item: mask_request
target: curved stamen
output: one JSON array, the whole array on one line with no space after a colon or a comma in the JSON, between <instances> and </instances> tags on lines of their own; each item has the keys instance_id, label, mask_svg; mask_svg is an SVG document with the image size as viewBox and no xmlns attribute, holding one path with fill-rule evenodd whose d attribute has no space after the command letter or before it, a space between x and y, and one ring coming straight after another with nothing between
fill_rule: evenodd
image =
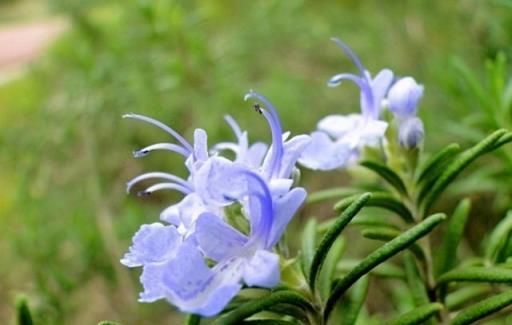
<instances>
[{"instance_id":1,"label":"curved stamen","mask_svg":"<svg viewBox=\"0 0 512 325\"><path fill-rule=\"evenodd\" d=\"M261 208L259 212L260 216L257 222L251 223L251 237L250 242L259 241L263 242L266 249L267 247L274 220L274 214L271 195L270 191L265 181L256 173L249 170L242 169L238 172L245 175L255 181L255 186L248 186L247 195L258 199ZM251 220L255 220L255 216L251 216Z\"/></svg>"},{"instance_id":2,"label":"curved stamen","mask_svg":"<svg viewBox=\"0 0 512 325\"><path fill-rule=\"evenodd\" d=\"M189 191L193 191L189 183L183 179L177 176L168 173L160 172L150 172L138 176L134 178L127 182L126 187L126 192L129 193L132 187L136 184L144 180L155 178L158 178L170 181L176 184L188 189Z\"/></svg>"},{"instance_id":3,"label":"curved stamen","mask_svg":"<svg viewBox=\"0 0 512 325\"><path fill-rule=\"evenodd\" d=\"M332 41L345 52L345 54L349 56L360 72L362 78L366 79L366 75L365 72L366 70L357 56L347 44L336 38L331 38Z\"/></svg>"},{"instance_id":4,"label":"curved stamen","mask_svg":"<svg viewBox=\"0 0 512 325\"><path fill-rule=\"evenodd\" d=\"M265 172L269 178L279 171L280 166L283 153L282 130L277 112L273 105L263 96L251 90L248 94L245 95L244 100L247 100L251 98L256 98L265 104L266 108L258 108L267 120L271 129L272 137L272 146L271 157L269 162L270 168L269 170Z\"/></svg>"},{"instance_id":5,"label":"curved stamen","mask_svg":"<svg viewBox=\"0 0 512 325\"><path fill-rule=\"evenodd\" d=\"M340 85L343 80L348 80L354 82L359 88L363 88L362 87L361 77L358 76L350 73L342 73L334 76L329 80L328 79L327 85L330 87L335 87L339 85Z\"/></svg>"},{"instance_id":6,"label":"curved stamen","mask_svg":"<svg viewBox=\"0 0 512 325\"><path fill-rule=\"evenodd\" d=\"M181 146L175 144L169 143L157 143L133 152L133 157L138 158L143 157L147 155L152 151L157 150L166 150L178 153L185 157L186 158L190 155L189 151Z\"/></svg>"},{"instance_id":7,"label":"curved stamen","mask_svg":"<svg viewBox=\"0 0 512 325\"><path fill-rule=\"evenodd\" d=\"M160 183L152 186L146 189L147 190L140 191L136 194L139 196L148 196L157 191L166 189L167 190L175 190L180 192L184 194L188 194L192 192L191 191L190 189L181 185L174 183Z\"/></svg>"},{"instance_id":8,"label":"curved stamen","mask_svg":"<svg viewBox=\"0 0 512 325\"><path fill-rule=\"evenodd\" d=\"M236 121L229 115L225 115L224 118L233 131L233 132L238 139L242 136L242 131L240 127Z\"/></svg>"},{"instance_id":9,"label":"curved stamen","mask_svg":"<svg viewBox=\"0 0 512 325\"><path fill-rule=\"evenodd\" d=\"M367 117L374 118L378 118L378 110L375 114L374 103L374 98L373 91L371 87L371 79L368 73L357 56L347 44L336 38L331 38L332 41L346 53L354 63L358 69L360 73L359 83L358 84L361 89L361 97L364 98L364 102L361 107L363 115ZM347 76L343 78L349 79ZM335 75L331 80L336 77Z\"/></svg>"},{"instance_id":10,"label":"curved stamen","mask_svg":"<svg viewBox=\"0 0 512 325\"><path fill-rule=\"evenodd\" d=\"M189 154L193 152L193 149L190 143L186 140L179 134L171 128L163 123L159 121L149 117L137 114L131 113L121 116L124 118L130 118L146 122L155 126L165 131L175 138L177 141L181 143L186 150L188 150Z\"/></svg>"}]
</instances>

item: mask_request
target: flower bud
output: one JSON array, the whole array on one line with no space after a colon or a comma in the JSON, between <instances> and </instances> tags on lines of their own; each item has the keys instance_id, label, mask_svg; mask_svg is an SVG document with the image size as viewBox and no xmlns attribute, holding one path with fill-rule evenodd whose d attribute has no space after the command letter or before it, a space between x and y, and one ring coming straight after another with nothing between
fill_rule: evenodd
<instances>
[{"instance_id":1,"label":"flower bud","mask_svg":"<svg viewBox=\"0 0 512 325\"><path fill-rule=\"evenodd\" d=\"M400 145L408 149L412 149L418 147L422 140L424 136L424 128L423 123L420 118L414 117L410 117L400 121L399 130L399 141Z\"/></svg>"},{"instance_id":2,"label":"flower bud","mask_svg":"<svg viewBox=\"0 0 512 325\"><path fill-rule=\"evenodd\" d=\"M395 114L400 117L404 117L412 116L416 115L416 111L418 103L423 94L423 86L416 83L414 79L410 77L404 77L399 80L393 85L389 91L387 98L390 110Z\"/></svg>"}]
</instances>

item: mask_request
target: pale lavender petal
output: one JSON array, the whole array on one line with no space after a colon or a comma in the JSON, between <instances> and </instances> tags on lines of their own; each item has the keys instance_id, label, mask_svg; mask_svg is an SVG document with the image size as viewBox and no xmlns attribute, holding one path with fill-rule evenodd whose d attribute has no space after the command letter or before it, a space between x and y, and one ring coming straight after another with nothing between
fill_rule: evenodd
<instances>
[{"instance_id":1,"label":"pale lavender petal","mask_svg":"<svg viewBox=\"0 0 512 325\"><path fill-rule=\"evenodd\" d=\"M377 75L371 82L371 86L373 93L376 105L380 105L381 102L393 81L393 72L388 69L382 69Z\"/></svg>"},{"instance_id":2,"label":"pale lavender petal","mask_svg":"<svg viewBox=\"0 0 512 325\"><path fill-rule=\"evenodd\" d=\"M236 199L240 198L240 196L246 193L247 186L245 178L239 173L235 171L237 169L236 164L222 157L212 157L195 173L194 178L195 189L206 203L222 206L230 204Z\"/></svg>"},{"instance_id":3,"label":"pale lavender petal","mask_svg":"<svg viewBox=\"0 0 512 325\"><path fill-rule=\"evenodd\" d=\"M247 152L247 154L245 162L249 167L255 168L259 167L262 163L264 157L268 150L268 145L262 142L256 142L250 146Z\"/></svg>"},{"instance_id":4,"label":"pale lavender petal","mask_svg":"<svg viewBox=\"0 0 512 325\"><path fill-rule=\"evenodd\" d=\"M159 223L154 223L152 224L142 225L133 238L133 243L129 250L121 260L121 263L129 267L134 267L143 265L149 263L161 262L173 255L173 251L181 241L181 237L174 226L165 226Z\"/></svg>"},{"instance_id":5,"label":"pale lavender petal","mask_svg":"<svg viewBox=\"0 0 512 325\"><path fill-rule=\"evenodd\" d=\"M277 254L264 250L258 250L244 266L243 277L244 282L249 286L257 286L267 288L271 288L277 285L280 280L280 276L279 257Z\"/></svg>"},{"instance_id":6,"label":"pale lavender petal","mask_svg":"<svg viewBox=\"0 0 512 325\"><path fill-rule=\"evenodd\" d=\"M270 247L274 246L278 242L285 230L287 226L299 208L304 202L307 195L306 191L302 188L297 187L293 189L286 195L276 200L274 206L275 215L273 224L272 229L270 234L268 246Z\"/></svg>"},{"instance_id":7,"label":"pale lavender petal","mask_svg":"<svg viewBox=\"0 0 512 325\"><path fill-rule=\"evenodd\" d=\"M230 226L219 217L211 213L203 213L197 220L194 236L205 255L215 261L220 261L229 256L235 256L247 242L248 238L237 230Z\"/></svg>"},{"instance_id":8,"label":"pale lavender petal","mask_svg":"<svg viewBox=\"0 0 512 325\"><path fill-rule=\"evenodd\" d=\"M182 224L187 228L191 228L199 216L199 215L209 210L211 208L206 206L198 194L194 192L188 195L184 198L180 202L169 207L164 210L160 215L160 219L175 225L178 226Z\"/></svg>"},{"instance_id":9,"label":"pale lavender petal","mask_svg":"<svg viewBox=\"0 0 512 325\"><path fill-rule=\"evenodd\" d=\"M311 134L311 141L304 151L299 159L300 164L310 169L317 170L331 170L345 166L352 153L352 149L347 144L334 141L325 133L317 131Z\"/></svg>"},{"instance_id":10,"label":"pale lavender petal","mask_svg":"<svg viewBox=\"0 0 512 325\"><path fill-rule=\"evenodd\" d=\"M368 145L373 146L379 144L383 138L388 125L385 121L368 119L359 128L348 134L342 141L349 143L351 148L361 148Z\"/></svg>"},{"instance_id":11,"label":"pale lavender petal","mask_svg":"<svg viewBox=\"0 0 512 325\"><path fill-rule=\"evenodd\" d=\"M280 197L288 193L293 184L293 180L289 178L273 178L275 179L271 179L268 185L272 196L273 198Z\"/></svg>"},{"instance_id":12,"label":"pale lavender petal","mask_svg":"<svg viewBox=\"0 0 512 325\"><path fill-rule=\"evenodd\" d=\"M323 131L335 139L339 139L358 128L362 123L364 119L362 115L358 114L351 114L347 115L330 115L323 118L318 122L317 127L318 130Z\"/></svg>"},{"instance_id":13,"label":"pale lavender petal","mask_svg":"<svg viewBox=\"0 0 512 325\"><path fill-rule=\"evenodd\" d=\"M241 259L234 259L217 265L212 269L207 268L202 257L197 254L197 250L192 249L188 252L185 252L167 265L163 277L163 284L166 290L166 296L168 300L179 308L182 312L192 313L207 317L213 316L221 312L233 297L240 291L241 287L240 281L242 272L241 267L242 263Z\"/></svg>"},{"instance_id":14,"label":"pale lavender petal","mask_svg":"<svg viewBox=\"0 0 512 325\"><path fill-rule=\"evenodd\" d=\"M162 284L162 280L164 269L163 264L149 264L143 267L143 271L140 277L140 281L143 286L144 291L140 293L139 298L139 302L143 302L148 303L153 302L157 300L165 298L165 289Z\"/></svg>"},{"instance_id":15,"label":"pale lavender petal","mask_svg":"<svg viewBox=\"0 0 512 325\"><path fill-rule=\"evenodd\" d=\"M279 172L277 177L285 178L289 178L296 163L298 159L302 153L309 144L311 140L310 136L306 135L300 135L292 138L284 143L284 151Z\"/></svg>"},{"instance_id":16,"label":"pale lavender petal","mask_svg":"<svg viewBox=\"0 0 512 325\"><path fill-rule=\"evenodd\" d=\"M199 129L195 129L194 134L194 155L196 160L200 161L204 161L208 159L207 137L207 136L206 132L202 129L197 128Z\"/></svg>"}]
</instances>

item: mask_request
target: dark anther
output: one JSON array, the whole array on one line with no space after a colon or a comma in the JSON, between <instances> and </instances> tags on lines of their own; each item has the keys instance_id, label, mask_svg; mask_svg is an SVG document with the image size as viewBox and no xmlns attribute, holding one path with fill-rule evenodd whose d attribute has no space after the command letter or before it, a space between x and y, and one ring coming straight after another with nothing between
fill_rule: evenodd
<instances>
[{"instance_id":1,"label":"dark anther","mask_svg":"<svg viewBox=\"0 0 512 325\"><path fill-rule=\"evenodd\" d=\"M137 194L137 196L142 197L146 197L151 195L152 193L149 191L139 191Z\"/></svg>"},{"instance_id":2,"label":"dark anther","mask_svg":"<svg viewBox=\"0 0 512 325\"><path fill-rule=\"evenodd\" d=\"M263 110L262 112L262 109L258 103L257 103L255 104L254 105L254 110L260 114L262 114Z\"/></svg>"}]
</instances>

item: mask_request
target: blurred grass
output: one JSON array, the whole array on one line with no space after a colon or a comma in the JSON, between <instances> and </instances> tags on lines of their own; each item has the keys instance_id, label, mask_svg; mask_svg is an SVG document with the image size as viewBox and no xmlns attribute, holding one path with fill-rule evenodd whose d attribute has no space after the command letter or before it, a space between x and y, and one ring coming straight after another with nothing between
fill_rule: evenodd
<instances>
[{"instance_id":1,"label":"blurred grass","mask_svg":"<svg viewBox=\"0 0 512 325\"><path fill-rule=\"evenodd\" d=\"M147 144L165 139L165 134L150 127L120 119L122 113L135 112L158 118L190 137L197 126L206 129L212 141L233 136L221 118L226 113L233 115L250 134L252 140L269 138L267 126L241 98L251 87L269 97L278 108L285 128L297 133L311 131L320 117L330 113L347 113L358 109L357 88L348 85L332 90L325 86L326 79L339 71L354 71L352 64L328 39L335 35L352 46L369 70L374 72L383 67L390 67L399 75L412 75L427 87L420 111L427 128L427 148L434 149L456 138L438 118L457 120L466 111L474 108L463 105L452 92L454 80L451 59L458 56L478 71L486 57L493 57L499 49L510 55L512 16L510 4L505 1L342 1L338 2L276 1L254 2L222 1L60 1L48 3L52 11L70 18L73 27L23 78L0 87L0 209L0 220L2 259L0 266L0 319L13 319L12 301L17 292L26 292L33 307L36 324L91 324L102 319L111 319L130 324L175 324L179 318L165 302L150 305L136 304L139 270L129 271L119 266L118 260L129 245L131 237L141 223L155 221L160 210L178 197L169 193L142 200L124 194L124 182L143 171L156 170L184 171L181 160L175 156L158 153L138 161L131 158L131 151ZM304 182L309 189L344 184L344 175L304 173ZM316 211L315 215L331 214L328 208ZM0 15L0 24L9 21L10 17Z\"/></svg>"}]
</instances>

